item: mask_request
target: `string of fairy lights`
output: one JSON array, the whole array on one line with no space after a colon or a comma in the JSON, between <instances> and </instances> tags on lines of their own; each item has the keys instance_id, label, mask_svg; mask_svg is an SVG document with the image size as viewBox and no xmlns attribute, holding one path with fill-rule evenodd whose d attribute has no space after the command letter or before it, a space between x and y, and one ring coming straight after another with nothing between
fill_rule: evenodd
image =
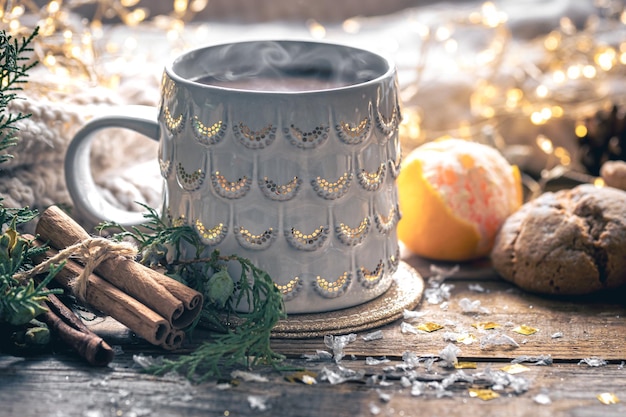
<instances>
[{"instance_id":1,"label":"string of fairy lights","mask_svg":"<svg viewBox=\"0 0 626 417\"><path fill-rule=\"evenodd\" d=\"M78 80L114 87L116 74L106 73L100 69L100 57L107 54L113 54L123 46L113 42L108 42L102 26L107 22L113 22L130 27L148 24L163 30L169 40L175 40L183 32L186 23L198 12L207 7L208 0L173 0L170 12L165 15L151 16L148 8L140 6L141 0L51 0L46 2L31 0L0 0L0 27L6 27L9 34L15 37L29 36L35 26L39 27L39 34L35 41L35 58L57 77L56 87L63 89ZM91 13L85 19L85 8ZM126 42L133 42L132 37Z\"/></svg>"},{"instance_id":2,"label":"string of fairy lights","mask_svg":"<svg viewBox=\"0 0 626 417\"><path fill-rule=\"evenodd\" d=\"M453 22L452 26L421 29L424 52L434 44L441 44L446 51L456 53L457 43L454 34L456 28L469 25L478 25L491 30L492 37L487 47L477 55L474 65L485 73L477 78L476 86L470 98L472 120L459 120L457 126L443 132L435 131L425 131L422 127L422 108L406 108L402 127L402 137L416 145L443 136L455 136L469 139L485 136L485 131L491 132L502 120L517 117L526 119L531 125L540 126L565 117L575 120L574 135L581 139L588 133L584 120L593 111L617 104L625 105L624 90L613 96L607 86L611 80L622 83L626 75L626 10L620 1L596 1L597 14L590 16L583 29L577 29L572 21L566 17L560 18L559 27L531 42L530 49L540 54L540 62L514 61L519 66L517 76L506 79L499 77L503 61L517 52L507 55L507 50L511 49L511 35L506 25L508 17L489 2L483 3L481 10ZM555 146L552 140L543 133L536 136L536 146L551 157L551 162L556 165L568 166L572 163L570 153L563 147ZM420 85L415 85L407 93L406 101L410 101L412 95L419 94ZM613 44L606 41L604 34L612 34ZM507 145L495 142L496 146L502 147ZM459 62L459 70L464 70Z\"/></svg>"},{"instance_id":3,"label":"string of fairy lights","mask_svg":"<svg viewBox=\"0 0 626 417\"><path fill-rule=\"evenodd\" d=\"M625 96L613 96L607 86L612 81L626 78L626 8L622 0L593 0L596 13L589 16L583 28L579 28L567 17L562 17L557 28L531 41L529 46L541 59L532 61L508 62L512 55L512 36L507 24L508 16L492 2L484 2L476 10L446 22L429 26L417 20L411 23L421 39L418 52L419 61L415 68L415 81L403 88L402 100L408 104L404 108L400 135L405 146L410 148L445 135L466 138L475 138L496 129L502 120L513 117L523 118L535 127L566 117L576 121L573 134L581 138L587 134L584 117L592 111L617 103L624 105ZM130 27L147 25L158 28L172 43L180 39L196 15L211 6L209 0L172 0L168 13L155 16L137 0L0 0L0 26L16 37L28 35L34 26L39 26L40 33L35 42L35 56L58 81L55 88L62 89L77 81L113 87L119 74L102 71L102 56L113 53L123 46L107 41L103 25L111 21ZM444 132L424 128L423 109L409 104L420 91L421 76L429 64L429 51L437 48L455 58L467 28L481 28L489 35L484 47L467 63L459 56L455 63L460 71L476 71L476 84L469 101L472 118L458 120ZM549 156L554 165L565 168L571 164L571 154L564 148L556 145L544 134L539 134L534 144ZM312 20L307 26L312 38L323 38L326 34L325 26ZM358 36L359 26L355 19L347 19L341 27L346 34ZM517 76L503 79L500 75L505 65L519 65ZM501 147L507 146L496 136L494 145ZM90 17L83 11L90 10Z\"/></svg>"}]
</instances>

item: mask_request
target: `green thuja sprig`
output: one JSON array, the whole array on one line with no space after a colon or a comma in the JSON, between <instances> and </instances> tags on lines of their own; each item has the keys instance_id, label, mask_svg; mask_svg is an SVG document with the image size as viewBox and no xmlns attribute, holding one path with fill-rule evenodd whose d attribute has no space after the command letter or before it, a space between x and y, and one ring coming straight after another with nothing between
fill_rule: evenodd
<instances>
[{"instance_id":1,"label":"green thuja sprig","mask_svg":"<svg viewBox=\"0 0 626 417\"><path fill-rule=\"evenodd\" d=\"M21 282L14 278L15 274L32 267L32 259L44 249L34 247L17 233L18 226L31 221L37 216L37 212L28 208L6 208L0 195L0 324L8 324L14 326L22 326L27 324L46 309L43 303L47 296L55 291L49 291L45 287L57 272L58 268L51 269L46 278L37 286L31 278ZM30 36L17 40L3 30L0 31L0 153L0 163L6 162L14 156L4 151L17 144L18 121L28 118L30 114L8 113L8 106L13 100L22 99L17 95L27 81L28 73L37 63L31 61L28 55L34 50L30 45L39 32L37 27Z\"/></svg>"},{"instance_id":2,"label":"green thuja sprig","mask_svg":"<svg viewBox=\"0 0 626 417\"><path fill-rule=\"evenodd\" d=\"M14 326L20 326L28 323L37 316L48 310L43 306L47 296L58 291L45 289L47 285L62 266L58 266L51 268L46 277L37 286L32 278L22 282L15 278L16 274L24 270L26 266L31 264L31 259L41 253L41 248L32 247L29 241L23 238L11 226L0 238L0 322L6 322ZM3 215L8 210L1 208L0 211Z\"/></svg>"},{"instance_id":3,"label":"green thuja sprig","mask_svg":"<svg viewBox=\"0 0 626 417\"><path fill-rule=\"evenodd\" d=\"M16 114L7 114L7 109L10 102L19 98L17 92L22 90L24 85L27 81L28 73L37 63L35 60L33 63L27 55L34 50L30 45L39 32L36 27L29 37L19 40L14 38L3 30L0 31L0 153L0 163L6 162L14 156L3 152L7 149L16 145L18 140L16 134L18 128L16 123L21 120L28 118L31 114L23 114L20 112Z\"/></svg>"},{"instance_id":4,"label":"green thuja sprig","mask_svg":"<svg viewBox=\"0 0 626 417\"><path fill-rule=\"evenodd\" d=\"M221 255L219 251L209 249L191 226L184 224L172 225L164 221L156 210L144 205L146 223L138 227L127 228L117 223L102 223L99 230L115 230L114 238L119 240L131 238L138 243L142 262L148 266L165 268L166 274L205 294L205 302L200 319L205 325L218 331L209 341L203 343L193 352L174 360L166 359L147 370L159 375L173 370L184 372L189 379L200 382L214 376L220 376L222 369L237 365L248 367L263 363L276 366L284 357L270 348L271 331L275 325L285 314L283 298L270 276L247 259L236 255ZM227 280L230 275L228 270L238 271L238 277L230 286Z\"/></svg>"}]
</instances>

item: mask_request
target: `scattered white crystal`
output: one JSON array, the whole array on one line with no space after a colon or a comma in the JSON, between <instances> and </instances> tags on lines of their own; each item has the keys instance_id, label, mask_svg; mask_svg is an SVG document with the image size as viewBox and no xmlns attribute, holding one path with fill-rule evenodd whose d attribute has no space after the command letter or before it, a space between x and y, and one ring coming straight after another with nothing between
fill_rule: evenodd
<instances>
[{"instance_id":1,"label":"scattered white crystal","mask_svg":"<svg viewBox=\"0 0 626 417\"><path fill-rule=\"evenodd\" d=\"M268 402L268 397L259 395L249 395L247 398L249 405L251 409L255 409L261 411L265 411L268 409L267 400Z\"/></svg>"},{"instance_id":2,"label":"scattered white crystal","mask_svg":"<svg viewBox=\"0 0 626 417\"><path fill-rule=\"evenodd\" d=\"M417 334L419 333L415 326L412 325L412 324L405 322L401 322L400 327L402 333L404 334L408 333Z\"/></svg>"},{"instance_id":3,"label":"scattered white crystal","mask_svg":"<svg viewBox=\"0 0 626 417\"><path fill-rule=\"evenodd\" d=\"M447 301L445 301L440 304L440 309L443 311L447 311L449 308L449 302Z\"/></svg>"},{"instance_id":4,"label":"scattered white crystal","mask_svg":"<svg viewBox=\"0 0 626 417\"><path fill-rule=\"evenodd\" d=\"M494 332L487 334L480 339L480 348L484 350L496 347L515 348L519 348L519 344L515 340L509 336L498 332Z\"/></svg>"},{"instance_id":5,"label":"scattered white crystal","mask_svg":"<svg viewBox=\"0 0 626 417\"><path fill-rule=\"evenodd\" d=\"M388 359L383 357L383 358L378 359L371 357L366 357L366 361L365 359L366 365L368 365L375 366L386 363L388 363L391 361Z\"/></svg>"},{"instance_id":6,"label":"scattered white crystal","mask_svg":"<svg viewBox=\"0 0 626 417\"><path fill-rule=\"evenodd\" d=\"M404 363L409 369L414 368L419 366L420 360L420 358L414 353L408 351L403 353L402 358L402 359Z\"/></svg>"},{"instance_id":7,"label":"scattered white crystal","mask_svg":"<svg viewBox=\"0 0 626 417\"><path fill-rule=\"evenodd\" d=\"M234 379L240 379L246 382L269 382L268 378L259 374L254 373L246 371L239 370L235 370L231 372L231 377Z\"/></svg>"},{"instance_id":8,"label":"scattered white crystal","mask_svg":"<svg viewBox=\"0 0 626 417\"><path fill-rule=\"evenodd\" d=\"M116 345L112 346L112 347L114 355L118 356L124 354L124 352L121 346L119 345Z\"/></svg>"},{"instance_id":9,"label":"scattered white crystal","mask_svg":"<svg viewBox=\"0 0 626 417\"><path fill-rule=\"evenodd\" d=\"M153 413L152 409L148 408L136 407L132 407L130 410L125 413L124 414L125 417L142 417L151 415Z\"/></svg>"},{"instance_id":10,"label":"scattered white crystal","mask_svg":"<svg viewBox=\"0 0 626 417\"><path fill-rule=\"evenodd\" d=\"M428 386L424 383L420 381L414 381L411 387L411 395L414 396L421 396L425 391L427 387Z\"/></svg>"},{"instance_id":11,"label":"scattered white crystal","mask_svg":"<svg viewBox=\"0 0 626 417\"><path fill-rule=\"evenodd\" d=\"M451 291L455 286L452 284L448 284L442 283L440 285L428 288L424 292L424 296L429 304L440 304L445 301L449 300L451 295Z\"/></svg>"},{"instance_id":12,"label":"scattered white crystal","mask_svg":"<svg viewBox=\"0 0 626 417\"><path fill-rule=\"evenodd\" d=\"M159 364L162 363L163 358L161 357L156 358L142 354L137 354L133 355L133 362L135 363L144 369L146 369Z\"/></svg>"},{"instance_id":13,"label":"scattered white crystal","mask_svg":"<svg viewBox=\"0 0 626 417\"><path fill-rule=\"evenodd\" d=\"M469 284L467 288L471 291L483 293L485 292L485 289L479 284Z\"/></svg>"},{"instance_id":14,"label":"scattered white crystal","mask_svg":"<svg viewBox=\"0 0 626 417\"><path fill-rule=\"evenodd\" d=\"M377 390L378 395L381 402L386 403L388 403L391 399L391 395L380 390Z\"/></svg>"},{"instance_id":15,"label":"scattered white crystal","mask_svg":"<svg viewBox=\"0 0 626 417\"><path fill-rule=\"evenodd\" d=\"M577 365L586 364L590 367L598 367L607 365L608 363L607 361L601 358L597 357L588 357L590 358L585 358L581 360Z\"/></svg>"},{"instance_id":16,"label":"scattered white crystal","mask_svg":"<svg viewBox=\"0 0 626 417\"><path fill-rule=\"evenodd\" d=\"M376 374L372 374L371 377L370 375L366 381L366 385L369 386L374 386L378 384L379 379L382 379L382 377Z\"/></svg>"},{"instance_id":17,"label":"scattered white crystal","mask_svg":"<svg viewBox=\"0 0 626 417\"><path fill-rule=\"evenodd\" d=\"M439 358L441 359L443 367L454 367L457 362L458 364L458 356L461 352L461 349L455 345L450 342L446 347L439 352Z\"/></svg>"},{"instance_id":18,"label":"scattered white crystal","mask_svg":"<svg viewBox=\"0 0 626 417\"><path fill-rule=\"evenodd\" d=\"M501 370L494 370L490 368L487 368L482 372L474 374L474 378L491 386L494 391L502 391L507 387L513 390L517 395L525 392L529 389L530 383L526 378L508 373Z\"/></svg>"},{"instance_id":19,"label":"scattered white crystal","mask_svg":"<svg viewBox=\"0 0 626 417\"><path fill-rule=\"evenodd\" d=\"M131 395L131 391L123 389L119 389L121 390L118 390L118 394L120 399L123 399L128 397Z\"/></svg>"},{"instance_id":20,"label":"scattered white crystal","mask_svg":"<svg viewBox=\"0 0 626 417\"><path fill-rule=\"evenodd\" d=\"M545 393L539 393L533 397L534 402L541 405L548 405L552 403L552 402L549 396Z\"/></svg>"},{"instance_id":21,"label":"scattered white crystal","mask_svg":"<svg viewBox=\"0 0 626 417\"><path fill-rule=\"evenodd\" d=\"M626 362L622 361L621 362L618 366L617 369L621 369L620 370L624 369L624 368L626 364Z\"/></svg>"},{"instance_id":22,"label":"scattered white crystal","mask_svg":"<svg viewBox=\"0 0 626 417\"><path fill-rule=\"evenodd\" d=\"M383 334L382 330L378 330L373 332L372 332L365 335L361 338L365 341L370 341L383 339Z\"/></svg>"},{"instance_id":23,"label":"scattered white crystal","mask_svg":"<svg viewBox=\"0 0 626 417\"><path fill-rule=\"evenodd\" d=\"M376 385L384 387L393 386L394 384L394 382L385 378L387 377L384 375L379 375L378 382L373 385Z\"/></svg>"},{"instance_id":24,"label":"scattered white crystal","mask_svg":"<svg viewBox=\"0 0 626 417\"><path fill-rule=\"evenodd\" d=\"M335 336L331 335L324 336L324 343L328 348L332 349L335 362L339 363L343 358L345 356L344 349L348 344L355 341L357 337L356 333L351 333L351 334Z\"/></svg>"},{"instance_id":25,"label":"scattered white crystal","mask_svg":"<svg viewBox=\"0 0 626 417\"><path fill-rule=\"evenodd\" d=\"M423 357L419 359L424 362L424 366L426 370L426 371L431 372L433 364L434 364L437 358L433 356L434 357Z\"/></svg>"},{"instance_id":26,"label":"scattered white crystal","mask_svg":"<svg viewBox=\"0 0 626 417\"><path fill-rule=\"evenodd\" d=\"M426 314L426 312L420 311L416 311L404 309L403 316L404 319L407 320L413 319L420 318L424 317Z\"/></svg>"},{"instance_id":27,"label":"scattered white crystal","mask_svg":"<svg viewBox=\"0 0 626 417\"><path fill-rule=\"evenodd\" d=\"M517 394L521 394L529 390L530 385L530 381L524 377L505 373L509 379L509 385L513 390Z\"/></svg>"},{"instance_id":28,"label":"scattered white crystal","mask_svg":"<svg viewBox=\"0 0 626 417\"><path fill-rule=\"evenodd\" d=\"M110 377L106 376L104 378L90 381L89 384L90 387L104 387L108 386Z\"/></svg>"},{"instance_id":29,"label":"scattered white crystal","mask_svg":"<svg viewBox=\"0 0 626 417\"><path fill-rule=\"evenodd\" d=\"M343 383L348 381L361 380L364 378L365 374L363 370L357 371L350 369L337 365L337 369L334 370L324 367L320 373L320 379L325 380L334 385L336 384Z\"/></svg>"},{"instance_id":30,"label":"scattered white crystal","mask_svg":"<svg viewBox=\"0 0 626 417\"><path fill-rule=\"evenodd\" d=\"M447 342L456 342L461 335L461 333L447 331L443 333L443 340Z\"/></svg>"},{"instance_id":31,"label":"scattered white crystal","mask_svg":"<svg viewBox=\"0 0 626 417\"><path fill-rule=\"evenodd\" d=\"M186 383L188 383L188 380L183 376L177 372L175 371L171 371L164 374L163 374L161 378L166 380L173 381L178 381Z\"/></svg>"},{"instance_id":32,"label":"scattered white crystal","mask_svg":"<svg viewBox=\"0 0 626 417\"><path fill-rule=\"evenodd\" d=\"M469 345L474 343L477 339L474 335L466 331L458 332L452 332L448 331L443 334L443 340L447 342L457 343L461 343L465 345Z\"/></svg>"},{"instance_id":33,"label":"scattered white crystal","mask_svg":"<svg viewBox=\"0 0 626 417\"><path fill-rule=\"evenodd\" d=\"M515 364L524 363L522 362L531 363L540 366L548 366L553 364L553 360L550 354L535 356L522 355L517 357L512 360L511 363Z\"/></svg>"},{"instance_id":34,"label":"scattered white crystal","mask_svg":"<svg viewBox=\"0 0 626 417\"><path fill-rule=\"evenodd\" d=\"M430 268L432 275L428 281L429 287L424 292L424 298L426 298L427 302L431 304L439 304L450 299L450 293L454 285L444 283L445 279L450 277L460 270L458 265L450 269L445 269L432 264Z\"/></svg>"},{"instance_id":35,"label":"scattered white crystal","mask_svg":"<svg viewBox=\"0 0 626 417\"><path fill-rule=\"evenodd\" d=\"M304 358L308 361L330 361L333 359L333 355L330 352L322 350L316 350L316 354L303 354L303 358Z\"/></svg>"},{"instance_id":36,"label":"scattered white crystal","mask_svg":"<svg viewBox=\"0 0 626 417\"><path fill-rule=\"evenodd\" d=\"M232 386L230 383L226 382L224 383L219 383L214 387L218 390L226 390L231 388Z\"/></svg>"},{"instance_id":37,"label":"scattered white crystal","mask_svg":"<svg viewBox=\"0 0 626 417\"><path fill-rule=\"evenodd\" d=\"M412 384L411 380L406 376L402 376L400 379L400 383L403 388L407 388L411 386Z\"/></svg>"},{"instance_id":38,"label":"scattered white crystal","mask_svg":"<svg viewBox=\"0 0 626 417\"><path fill-rule=\"evenodd\" d=\"M481 306L481 300L475 300L473 301L467 298L462 298L458 303L463 313L489 314L491 312L486 308Z\"/></svg>"},{"instance_id":39,"label":"scattered white crystal","mask_svg":"<svg viewBox=\"0 0 626 417\"><path fill-rule=\"evenodd\" d=\"M554 339L561 338L563 337L563 333L559 331L560 332L556 332L551 335L551 338Z\"/></svg>"},{"instance_id":40,"label":"scattered white crystal","mask_svg":"<svg viewBox=\"0 0 626 417\"><path fill-rule=\"evenodd\" d=\"M451 386L457 382L466 382L470 384L474 382L474 377L468 374L461 370L454 372L449 375L441 381L440 386L445 389Z\"/></svg>"},{"instance_id":41,"label":"scattered white crystal","mask_svg":"<svg viewBox=\"0 0 626 417\"><path fill-rule=\"evenodd\" d=\"M370 412L372 415L376 415L380 414L381 410L381 408L377 405L372 402L370 402L369 405Z\"/></svg>"},{"instance_id":42,"label":"scattered white crystal","mask_svg":"<svg viewBox=\"0 0 626 417\"><path fill-rule=\"evenodd\" d=\"M448 388L442 385L444 384L437 382L431 382L427 384L427 386L435 391L436 398L439 398L450 397L453 395L452 391L446 389Z\"/></svg>"},{"instance_id":43,"label":"scattered white crystal","mask_svg":"<svg viewBox=\"0 0 626 417\"><path fill-rule=\"evenodd\" d=\"M459 324L454 321L450 319L446 318L447 319L444 319L442 324L446 327L453 327L455 328L459 326Z\"/></svg>"}]
</instances>

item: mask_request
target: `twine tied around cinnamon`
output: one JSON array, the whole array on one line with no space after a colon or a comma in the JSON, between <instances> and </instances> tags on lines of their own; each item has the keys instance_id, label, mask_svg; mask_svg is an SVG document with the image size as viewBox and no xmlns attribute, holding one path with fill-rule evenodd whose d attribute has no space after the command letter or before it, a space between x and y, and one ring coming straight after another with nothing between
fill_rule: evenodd
<instances>
[{"instance_id":1,"label":"twine tied around cinnamon","mask_svg":"<svg viewBox=\"0 0 626 417\"><path fill-rule=\"evenodd\" d=\"M78 259L84 266L80 274L73 279L70 285L73 295L82 302L86 302L86 296L89 278L95 269L103 262L109 259L121 256L128 259L134 259L137 254L137 248L129 242L117 242L101 237L89 237L89 238L67 247L61 250L55 255L27 271L14 275L14 278L19 281L23 281L32 277L49 271L52 265L57 265L71 258Z\"/></svg>"}]
</instances>

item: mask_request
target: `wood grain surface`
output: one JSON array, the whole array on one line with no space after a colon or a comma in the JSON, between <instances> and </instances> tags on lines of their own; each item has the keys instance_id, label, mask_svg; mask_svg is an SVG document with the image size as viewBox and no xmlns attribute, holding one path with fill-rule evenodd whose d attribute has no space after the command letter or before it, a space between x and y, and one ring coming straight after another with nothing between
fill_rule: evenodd
<instances>
[{"instance_id":1,"label":"wood grain surface","mask_svg":"<svg viewBox=\"0 0 626 417\"><path fill-rule=\"evenodd\" d=\"M194 385L179 375L153 376L143 372L134 357L141 355L155 357L175 354L154 348L111 319L98 319L88 324L118 351L114 361L106 368L91 367L62 346L54 351L27 357L0 355L0 416L70 416L93 417L124 416L364 416L561 416L586 417L626 415L626 334L624 294L619 292L588 297L563 299L533 295L516 288L485 271L483 275L462 274L445 282L453 286L446 304L430 304L425 298L417 308L424 317L397 321L382 327L383 339L365 342L362 337L370 331L359 333L355 341L347 345L340 366L364 374L359 380L332 385L321 377L328 370L338 370L334 361L311 361L302 356L328 349L322 338L302 339L273 339L273 348L287 356L283 371L260 366L251 371L268 379L265 383L231 378L230 370L224 369L224 378ZM461 371L475 380L471 383L459 380L439 392L435 386L459 371L436 362L429 368L422 363L413 370L412 378L426 385L418 397L402 378L403 354L408 351L418 356L438 355L450 342L445 340L446 332L473 332L477 341L467 345L457 343L460 361L476 362L476 368ZM551 357L552 365L540 366L525 362L526 372L516 375L525 381L527 389L517 393L509 384L501 388L499 398L487 401L471 397L468 388L481 386L481 376L499 369L523 355L531 357ZM481 347L480 341L495 331L510 337L520 345L515 348L504 346ZM440 331L415 333L401 332L402 321L415 326L425 322L433 322L444 326ZM317 375L315 385L287 381L294 369L304 369ZM463 299L480 303L481 312L465 312L460 304ZM596 397L603 393L614 393L622 402L606 405ZM480 331L471 325L488 321L500 324L498 329ZM531 336L513 332L518 325L528 325L538 330ZM607 365L595 367L583 362L587 357L607 360ZM380 365L367 365L366 357L390 360ZM200 330L193 339L197 344L209 335ZM549 398L550 404L539 403L540 398ZM193 342L185 350L193 349Z\"/></svg>"}]
</instances>

